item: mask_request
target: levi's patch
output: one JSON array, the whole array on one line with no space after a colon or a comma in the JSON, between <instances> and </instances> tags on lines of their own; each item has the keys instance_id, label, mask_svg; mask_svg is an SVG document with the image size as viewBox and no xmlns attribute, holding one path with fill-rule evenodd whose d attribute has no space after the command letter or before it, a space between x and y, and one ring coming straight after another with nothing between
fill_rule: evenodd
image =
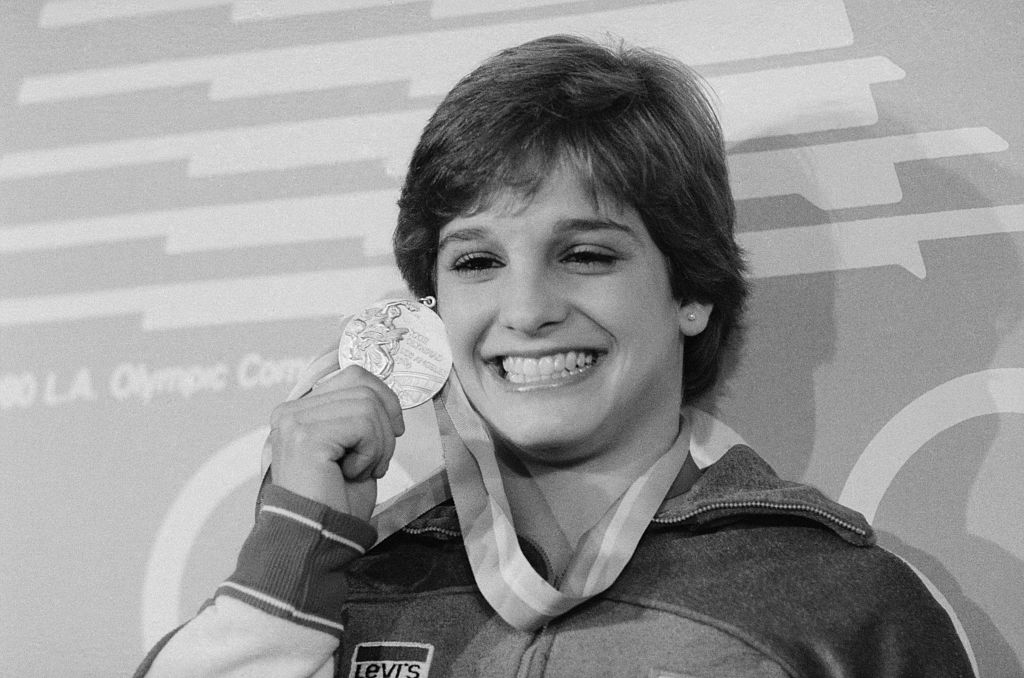
<instances>
[{"instance_id":1,"label":"levi's patch","mask_svg":"<svg viewBox=\"0 0 1024 678\"><path fill-rule=\"evenodd\" d=\"M352 657L349 678L428 678L434 647L429 644L410 642L383 641L361 643L356 646Z\"/></svg>"}]
</instances>

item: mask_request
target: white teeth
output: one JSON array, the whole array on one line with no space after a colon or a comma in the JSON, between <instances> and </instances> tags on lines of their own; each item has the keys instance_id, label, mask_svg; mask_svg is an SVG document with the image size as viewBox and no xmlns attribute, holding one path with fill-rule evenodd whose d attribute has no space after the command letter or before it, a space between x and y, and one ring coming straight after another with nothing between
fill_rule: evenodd
<instances>
[{"instance_id":1,"label":"white teeth","mask_svg":"<svg viewBox=\"0 0 1024 678\"><path fill-rule=\"evenodd\" d=\"M502 367L508 380L513 383L529 383L550 380L575 374L593 365L596 360L596 354L585 351L570 351L563 353L553 354L536 358L516 356L506 356L502 361Z\"/></svg>"}]
</instances>

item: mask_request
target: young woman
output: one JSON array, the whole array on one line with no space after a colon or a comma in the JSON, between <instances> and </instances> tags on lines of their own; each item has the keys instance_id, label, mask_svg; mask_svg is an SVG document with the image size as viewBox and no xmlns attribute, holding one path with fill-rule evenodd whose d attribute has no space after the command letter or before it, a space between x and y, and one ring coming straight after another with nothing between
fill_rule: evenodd
<instances>
[{"instance_id":1,"label":"young woman","mask_svg":"<svg viewBox=\"0 0 1024 678\"><path fill-rule=\"evenodd\" d=\"M377 488L405 426L399 400L380 379L353 365L274 411L270 440L272 482L264 486L256 524L240 555L238 569L199 615L151 651L139 676L208 676L968 676L971 668L949 619L907 567L878 547L865 520L805 486L780 480L749 448L709 449L700 442L701 414L683 406L712 387L747 294L741 254L733 238L734 212L719 124L695 76L678 63L646 51L604 47L579 38L552 36L499 53L457 84L428 123L409 166L395 239L397 261L414 295L435 297L454 357L452 377L434 403L451 495L379 543L369 523Z\"/></svg>"}]
</instances>

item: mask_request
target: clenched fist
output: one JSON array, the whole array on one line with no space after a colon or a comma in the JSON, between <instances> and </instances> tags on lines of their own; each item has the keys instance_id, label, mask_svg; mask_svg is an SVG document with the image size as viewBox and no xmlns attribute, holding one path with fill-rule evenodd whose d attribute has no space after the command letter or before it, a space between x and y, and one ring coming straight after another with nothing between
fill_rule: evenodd
<instances>
[{"instance_id":1,"label":"clenched fist","mask_svg":"<svg viewBox=\"0 0 1024 678\"><path fill-rule=\"evenodd\" d=\"M272 414L270 435L272 480L274 484L338 510L368 520L376 501L377 481L386 472L395 448L395 439L404 432L404 423L399 399L380 379L359 366L350 366L319 384L307 396L280 404Z\"/></svg>"}]
</instances>

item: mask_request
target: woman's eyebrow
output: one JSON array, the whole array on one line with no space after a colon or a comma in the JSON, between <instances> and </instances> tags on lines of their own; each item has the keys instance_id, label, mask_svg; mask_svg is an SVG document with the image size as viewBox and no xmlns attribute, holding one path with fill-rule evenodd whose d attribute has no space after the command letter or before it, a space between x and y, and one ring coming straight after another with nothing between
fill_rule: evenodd
<instances>
[{"instance_id":1,"label":"woman's eyebrow","mask_svg":"<svg viewBox=\"0 0 1024 678\"><path fill-rule=\"evenodd\" d=\"M556 233L589 232L604 230L610 230L623 233L635 240L640 241L640 236L636 231L636 227L620 222L609 219L597 218L574 218L560 220L556 223L554 229Z\"/></svg>"},{"instance_id":2,"label":"woman's eyebrow","mask_svg":"<svg viewBox=\"0 0 1024 678\"><path fill-rule=\"evenodd\" d=\"M485 237L485 229L477 227L468 227L453 231L440 238L438 245L438 252L443 251L447 245L458 242L464 242L476 240Z\"/></svg>"},{"instance_id":3,"label":"woman's eyebrow","mask_svg":"<svg viewBox=\"0 0 1024 678\"><path fill-rule=\"evenodd\" d=\"M636 227L610 219L598 218L565 218L557 221L552 229L554 233L560 235L571 233L585 233L606 230L623 233L635 241L640 242L642 237L636 232ZM451 232L441 237L438 243L438 253L440 253L448 246L455 243L472 241L486 238L488 233L486 228L468 226Z\"/></svg>"}]
</instances>

